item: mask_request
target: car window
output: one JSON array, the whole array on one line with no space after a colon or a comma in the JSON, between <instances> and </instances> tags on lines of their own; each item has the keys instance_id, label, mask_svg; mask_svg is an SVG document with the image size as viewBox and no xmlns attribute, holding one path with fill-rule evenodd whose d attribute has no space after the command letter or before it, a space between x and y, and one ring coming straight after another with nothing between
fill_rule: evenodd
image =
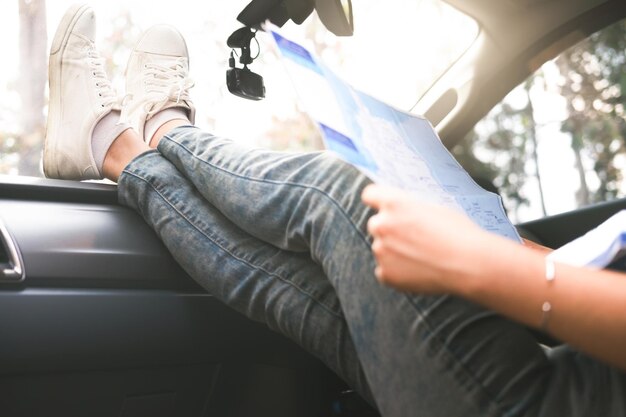
<instances>
[{"instance_id":1,"label":"car window","mask_svg":"<svg viewBox=\"0 0 626 417\"><path fill-rule=\"evenodd\" d=\"M191 74L196 83L191 94L198 110L196 124L215 133L244 142L276 149L302 150L320 148L320 134L298 106L294 91L281 65L263 37L259 34L261 55L250 68L264 76L268 98L259 102L250 102L230 95L226 89L225 77L230 49L225 44L228 36L241 25L234 19L250 0L200 2L189 0L179 0L173 3L148 0L110 0L93 4L98 17L98 47L107 62L108 73L119 93L124 92L123 72L128 54L142 31L154 24L166 22L178 26L189 45ZM317 19L311 17L301 27L289 22L284 28L288 35L309 43L326 62L354 85L400 108L409 109L440 74L466 50L477 36L478 28L473 20L439 0L359 0L354 3L355 35L351 38L338 38L325 31ZM0 174L42 175L40 164L46 114L47 52L57 24L64 12L75 0L18 0L2 2L0 6L4 59L0 71Z\"/></svg>"},{"instance_id":2,"label":"car window","mask_svg":"<svg viewBox=\"0 0 626 417\"><path fill-rule=\"evenodd\" d=\"M626 21L622 20L592 35L548 62L508 94L468 135L453 151L458 160L472 175L492 181L500 191L510 216L515 221L522 222L567 211L591 204L626 196L626 148L624 142L626 135Z\"/></svg>"}]
</instances>

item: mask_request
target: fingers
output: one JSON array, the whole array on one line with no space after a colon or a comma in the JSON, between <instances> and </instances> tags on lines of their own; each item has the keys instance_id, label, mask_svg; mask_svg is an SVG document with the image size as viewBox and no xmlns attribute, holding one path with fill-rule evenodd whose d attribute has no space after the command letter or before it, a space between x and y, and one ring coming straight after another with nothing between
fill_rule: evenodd
<instances>
[{"instance_id":1,"label":"fingers","mask_svg":"<svg viewBox=\"0 0 626 417\"><path fill-rule=\"evenodd\" d=\"M379 210L392 203L406 197L406 192L391 187L387 187L373 184L369 184L362 192L362 201L367 205L377 210Z\"/></svg>"},{"instance_id":2,"label":"fingers","mask_svg":"<svg viewBox=\"0 0 626 417\"><path fill-rule=\"evenodd\" d=\"M373 184L371 184L364 188L361 196L363 203L377 210L380 208L380 187Z\"/></svg>"},{"instance_id":3,"label":"fingers","mask_svg":"<svg viewBox=\"0 0 626 417\"><path fill-rule=\"evenodd\" d=\"M388 233L392 229L397 229L399 223L402 223L407 213L401 213L406 207L411 198L405 191L390 187L375 185L372 184L367 186L362 193L363 202L379 212L368 219L368 232L376 238Z\"/></svg>"},{"instance_id":4,"label":"fingers","mask_svg":"<svg viewBox=\"0 0 626 417\"><path fill-rule=\"evenodd\" d=\"M379 282L384 283L384 276L382 268L379 264L375 268L374 273L376 278Z\"/></svg>"},{"instance_id":5,"label":"fingers","mask_svg":"<svg viewBox=\"0 0 626 417\"><path fill-rule=\"evenodd\" d=\"M410 279L406 277L414 278L420 275L419 265L413 264L410 259L398 253L383 240L377 238L372 245L372 251L376 260L376 265L374 270L374 274L377 280L382 284L394 287L401 289L406 287L407 283Z\"/></svg>"},{"instance_id":6,"label":"fingers","mask_svg":"<svg viewBox=\"0 0 626 417\"><path fill-rule=\"evenodd\" d=\"M389 265L389 254L383 243L380 239L375 239L371 247L373 253L377 263L374 272L375 276L380 283L386 284L388 280L388 273L387 269Z\"/></svg>"},{"instance_id":7,"label":"fingers","mask_svg":"<svg viewBox=\"0 0 626 417\"><path fill-rule=\"evenodd\" d=\"M378 237L382 235L384 226L384 220L380 214L377 214L370 217L367 224L367 229L370 234L374 237Z\"/></svg>"},{"instance_id":8,"label":"fingers","mask_svg":"<svg viewBox=\"0 0 626 417\"><path fill-rule=\"evenodd\" d=\"M370 235L375 238L381 238L392 235L396 236L401 230L401 228L404 223L401 219L395 218L394 215L387 212L379 212L379 213L371 216L367 223L367 229Z\"/></svg>"}]
</instances>

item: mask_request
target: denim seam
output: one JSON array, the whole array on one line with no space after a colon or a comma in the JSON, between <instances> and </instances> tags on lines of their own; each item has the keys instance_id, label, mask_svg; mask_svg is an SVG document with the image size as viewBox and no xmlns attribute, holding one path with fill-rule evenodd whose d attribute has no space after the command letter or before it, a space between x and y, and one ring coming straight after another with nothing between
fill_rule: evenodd
<instances>
[{"instance_id":1,"label":"denim seam","mask_svg":"<svg viewBox=\"0 0 626 417\"><path fill-rule=\"evenodd\" d=\"M162 138L166 139L174 144L179 146L192 156L195 159L213 168L235 177L255 182L279 185L288 185L309 190L316 191L325 196L331 201L331 203L337 207L342 215L347 219L353 228L364 242L369 245L367 237L361 232L352 219L346 212L340 204L336 202L334 198L330 194L323 190L314 186L282 181L277 181L245 176L244 175L232 172L211 163L199 157L184 145L174 140L166 135Z\"/></svg>"},{"instance_id":2,"label":"denim seam","mask_svg":"<svg viewBox=\"0 0 626 417\"><path fill-rule=\"evenodd\" d=\"M204 236L210 241L236 260L245 264L250 267L260 270L267 274L268 276L273 277L294 288L301 293L306 296L334 317L343 320L342 316L337 314L311 294L292 282L274 273L269 272L263 267L255 265L248 261L236 255L208 235L175 206L168 198L163 195L161 191L148 180L137 174L126 170L122 171L142 181L148 185L171 207L196 230Z\"/></svg>"}]
</instances>

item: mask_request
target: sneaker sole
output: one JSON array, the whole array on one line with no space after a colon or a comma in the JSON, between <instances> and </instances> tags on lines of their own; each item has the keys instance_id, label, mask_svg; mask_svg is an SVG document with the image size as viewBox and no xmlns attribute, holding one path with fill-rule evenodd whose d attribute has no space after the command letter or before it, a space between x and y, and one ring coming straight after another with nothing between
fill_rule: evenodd
<instances>
[{"instance_id":1,"label":"sneaker sole","mask_svg":"<svg viewBox=\"0 0 626 417\"><path fill-rule=\"evenodd\" d=\"M49 103L43 154L43 168L45 176L51 178L59 178L59 168L54 157L56 153L56 141L49 138L56 138L57 126L61 116L60 111L61 107L60 98L61 72L62 68L61 62L55 62L63 56L68 39L78 20L86 11L90 9L90 5L79 5L73 6L66 12L61 21L53 39L49 57L49 66L48 70L49 82L49 95L52 99Z\"/></svg>"}]
</instances>

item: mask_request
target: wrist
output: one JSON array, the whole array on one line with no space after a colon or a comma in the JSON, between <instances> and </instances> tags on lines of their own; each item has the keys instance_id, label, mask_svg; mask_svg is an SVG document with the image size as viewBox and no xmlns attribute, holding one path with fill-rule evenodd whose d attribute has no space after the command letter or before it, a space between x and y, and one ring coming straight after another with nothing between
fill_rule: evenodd
<instances>
[{"instance_id":1,"label":"wrist","mask_svg":"<svg viewBox=\"0 0 626 417\"><path fill-rule=\"evenodd\" d=\"M516 264L522 259L519 251L526 252L526 248L519 244L507 239L486 232L472 247L473 249L465 254L462 267L458 275L459 279L455 280L450 292L456 295L473 300L480 298L482 294L490 291L493 286L499 284L501 280L511 276L515 271L519 272L524 270L524 266Z\"/></svg>"}]
</instances>

